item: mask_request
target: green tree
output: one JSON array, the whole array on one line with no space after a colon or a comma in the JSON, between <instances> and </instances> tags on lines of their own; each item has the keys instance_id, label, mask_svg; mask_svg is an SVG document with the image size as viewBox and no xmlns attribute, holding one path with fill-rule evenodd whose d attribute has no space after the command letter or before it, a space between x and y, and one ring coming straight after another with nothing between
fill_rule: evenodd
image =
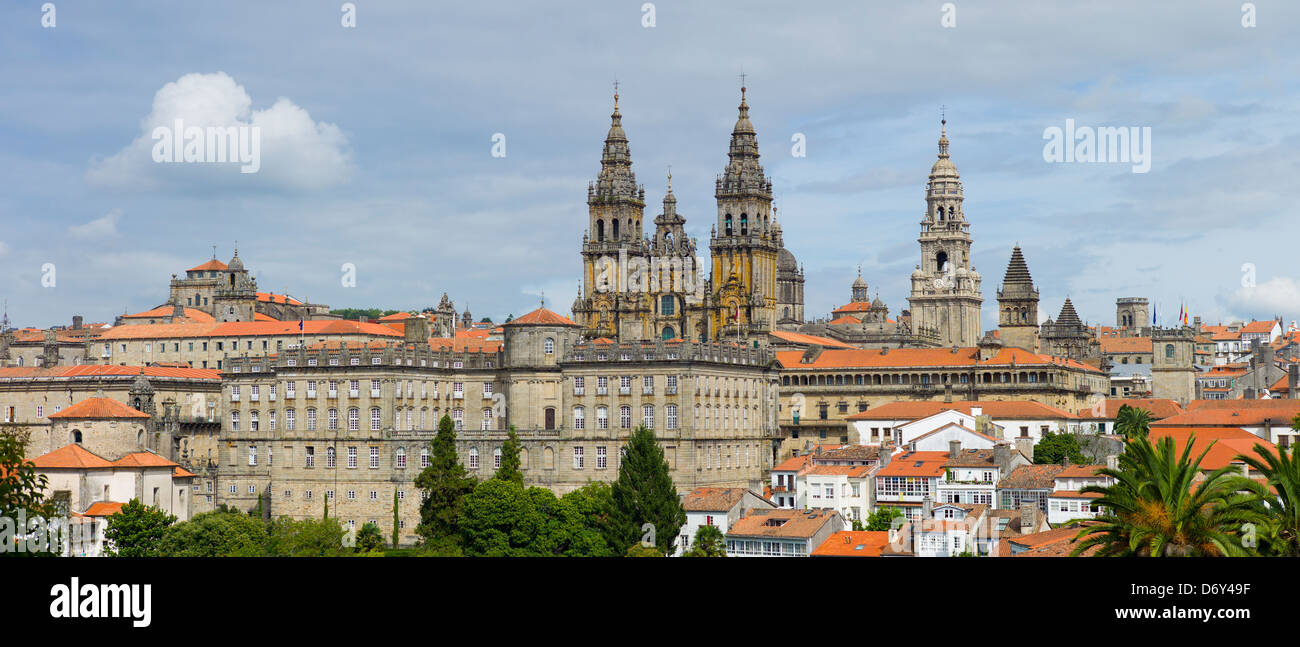
<instances>
[{"instance_id":1,"label":"green tree","mask_svg":"<svg viewBox=\"0 0 1300 647\"><path fill-rule=\"evenodd\" d=\"M380 528L374 522L366 522L357 533L355 549L358 553L381 552L385 547L384 542Z\"/></svg>"},{"instance_id":2,"label":"green tree","mask_svg":"<svg viewBox=\"0 0 1300 647\"><path fill-rule=\"evenodd\" d=\"M613 508L612 487L610 483L602 481L590 481L587 485L565 494L561 499L571 505L581 518L581 528L576 531L571 546L571 552L576 555L587 556L616 556L623 551L615 550L614 538L611 534Z\"/></svg>"},{"instance_id":3,"label":"green tree","mask_svg":"<svg viewBox=\"0 0 1300 647\"><path fill-rule=\"evenodd\" d=\"M1202 476L1200 462L1209 450L1209 446L1197 456L1191 456L1194 439L1190 437L1181 453L1177 452L1172 437L1161 438L1154 446L1147 436L1139 433L1127 445L1124 453L1120 455L1118 469L1104 468L1097 472L1115 480L1110 486L1087 485L1080 491L1102 494L1092 502L1103 510L1094 523L1084 527L1075 538L1078 542L1072 554L1079 555L1096 545L1096 556L1234 556L1247 554L1237 534L1248 517L1250 496L1238 493L1232 479L1233 466L1226 466Z\"/></svg>"},{"instance_id":4,"label":"green tree","mask_svg":"<svg viewBox=\"0 0 1300 647\"><path fill-rule=\"evenodd\" d=\"M464 467L458 460L455 443L456 435L453 422L447 414L439 421L439 431L431 443L430 465L417 476L415 483L423 492L424 499L421 505L421 521L416 531L424 541L457 537L457 521L461 514L464 498L475 489L476 479L468 475Z\"/></svg>"},{"instance_id":5,"label":"green tree","mask_svg":"<svg viewBox=\"0 0 1300 647\"><path fill-rule=\"evenodd\" d=\"M271 556L286 557L324 557L344 555L350 552L343 545L344 529L337 519L311 519L295 520L283 515L267 524L267 554Z\"/></svg>"},{"instance_id":6,"label":"green tree","mask_svg":"<svg viewBox=\"0 0 1300 647\"><path fill-rule=\"evenodd\" d=\"M889 531L894 518L904 518L904 514L901 510L891 507L881 507L867 517L865 525L857 521L853 522L854 530L879 531Z\"/></svg>"},{"instance_id":7,"label":"green tree","mask_svg":"<svg viewBox=\"0 0 1300 647\"><path fill-rule=\"evenodd\" d=\"M489 317L483 317L480 321L480 323L486 323L490 324L493 323L491 318Z\"/></svg>"},{"instance_id":8,"label":"green tree","mask_svg":"<svg viewBox=\"0 0 1300 647\"><path fill-rule=\"evenodd\" d=\"M391 544L393 548L397 548L399 541L400 515L398 492L395 488L393 498L393 516L392 521Z\"/></svg>"},{"instance_id":9,"label":"green tree","mask_svg":"<svg viewBox=\"0 0 1300 647\"><path fill-rule=\"evenodd\" d=\"M632 433L626 446L626 452L620 463L619 476L612 488L613 512L611 516L611 531L615 547L621 552L643 538L645 524L650 524L649 528L654 537L654 544L665 555L673 548L676 537L685 521L685 513L670 475L669 467L653 432L644 426L639 426Z\"/></svg>"},{"instance_id":10,"label":"green tree","mask_svg":"<svg viewBox=\"0 0 1300 647\"><path fill-rule=\"evenodd\" d=\"M19 511L24 511L27 518L52 516L55 512L45 499L44 490L47 484L46 476L37 473L34 464L25 458L25 446L30 434L25 428L9 427L0 431L0 515L16 520Z\"/></svg>"},{"instance_id":11,"label":"green tree","mask_svg":"<svg viewBox=\"0 0 1300 647\"><path fill-rule=\"evenodd\" d=\"M130 557L151 557L161 555L159 545L161 540L176 521L176 517L153 506L145 506L137 499L130 499L118 512L107 517L107 525L105 529L106 553L111 556Z\"/></svg>"},{"instance_id":12,"label":"green tree","mask_svg":"<svg viewBox=\"0 0 1300 647\"><path fill-rule=\"evenodd\" d=\"M1122 405L1116 415L1115 432L1128 440L1148 436L1152 419L1149 412L1144 409L1132 407L1128 405Z\"/></svg>"},{"instance_id":13,"label":"green tree","mask_svg":"<svg viewBox=\"0 0 1300 647\"><path fill-rule=\"evenodd\" d=\"M268 535L267 526L264 522L245 513L227 510L201 513L194 516L191 520L175 524L166 529L158 543L161 556L184 557L221 557L225 556L246 557L266 556L268 547Z\"/></svg>"},{"instance_id":14,"label":"green tree","mask_svg":"<svg viewBox=\"0 0 1300 647\"><path fill-rule=\"evenodd\" d=\"M644 546L639 543L634 543L625 551L625 556L630 557L664 557L665 553L656 546Z\"/></svg>"},{"instance_id":15,"label":"green tree","mask_svg":"<svg viewBox=\"0 0 1300 647\"><path fill-rule=\"evenodd\" d=\"M725 538L718 526L706 525L701 527L696 531L692 547L683 554L689 557L726 557L726 549Z\"/></svg>"},{"instance_id":16,"label":"green tree","mask_svg":"<svg viewBox=\"0 0 1300 647\"><path fill-rule=\"evenodd\" d=\"M1058 433L1046 432L1034 447L1033 451L1034 457L1033 462L1037 464L1061 464L1068 458L1071 463L1078 464L1085 464L1089 461L1082 451L1078 439L1075 435L1068 433Z\"/></svg>"},{"instance_id":17,"label":"green tree","mask_svg":"<svg viewBox=\"0 0 1300 647\"><path fill-rule=\"evenodd\" d=\"M508 436L502 447L500 467L493 478L513 481L522 484L524 479L521 470L521 444L513 424L508 427Z\"/></svg>"},{"instance_id":18,"label":"green tree","mask_svg":"<svg viewBox=\"0 0 1300 647\"><path fill-rule=\"evenodd\" d=\"M1255 455L1242 455L1237 457L1264 476L1264 484L1242 477L1234 479L1235 486L1244 491L1252 492L1255 496L1251 503L1250 522L1254 524L1258 544L1258 551L1261 555L1300 557L1300 457L1295 446L1270 450L1259 443L1254 446ZM1300 430L1300 414L1293 423L1293 429Z\"/></svg>"}]
</instances>

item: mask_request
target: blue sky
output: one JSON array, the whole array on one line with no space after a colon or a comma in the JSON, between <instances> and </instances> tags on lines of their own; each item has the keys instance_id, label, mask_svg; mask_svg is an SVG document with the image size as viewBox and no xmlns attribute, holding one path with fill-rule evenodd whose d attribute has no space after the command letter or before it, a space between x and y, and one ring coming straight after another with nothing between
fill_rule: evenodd
<instances>
[{"instance_id":1,"label":"blue sky","mask_svg":"<svg viewBox=\"0 0 1300 647\"><path fill-rule=\"evenodd\" d=\"M234 242L262 288L339 306L410 308L435 304L444 291L478 317L526 313L544 291L549 306L566 313L577 291L587 183L596 176L616 77L637 178L647 189L647 222L660 212L667 166L689 232L704 250L716 212L712 180L723 167L743 69L765 169L772 178L787 246L807 269L807 315L822 316L846 301L857 267L895 314L905 307L928 171L935 157L940 105L946 105L953 159L963 177L975 267L984 275L984 328L996 327L996 295L1012 245L1020 243L1041 294L1040 317L1055 316L1067 295L1088 322L1113 323L1116 297L1146 295L1169 321L1183 301L1209 322L1246 317L1300 318L1295 236L1300 60L1293 45L1300 5L1279 0L1255 2L1255 28L1243 28L1241 1L1191 0L1159 6L1125 2L955 2L956 27L941 27L942 2L654 2L655 26L643 27L643 3L606 0L545 3L356 2L357 27L342 28L339 2L114 3L58 0L54 28L42 28L40 2L0 7L0 169L7 181L0 193L0 294L15 325L66 324L75 313L97 322L164 302L169 277L209 258L213 244L227 261ZM260 172L243 176L229 166L152 164L148 128L180 115L189 124L261 123L265 141ZM1043 131L1069 120L1088 125L1152 128L1151 172L1135 175L1128 164L1048 164L1043 159ZM507 157L491 156L493 133L506 135ZM356 287L340 285L342 264L356 265ZM807 137L807 157L791 156L793 134ZM55 286L41 285L46 263L55 267ZM1256 286L1242 287L1246 263L1253 264Z\"/></svg>"}]
</instances>

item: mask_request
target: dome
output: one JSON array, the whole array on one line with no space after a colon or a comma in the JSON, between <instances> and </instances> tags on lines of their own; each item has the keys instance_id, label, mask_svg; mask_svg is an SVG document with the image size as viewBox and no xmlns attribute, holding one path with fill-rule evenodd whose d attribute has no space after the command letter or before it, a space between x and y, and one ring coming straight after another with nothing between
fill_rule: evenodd
<instances>
[{"instance_id":1,"label":"dome","mask_svg":"<svg viewBox=\"0 0 1300 647\"><path fill-rule=\"evenodd\" d=\"M868 287L867 282L859 275L855 280L852 285L852 287L857 288L864 288Z\"/></svg>"},{"instance_id":2,"label":"dome","mask_svg":"<svg viewBox=\"0 0 1300 647\"><path fill-rule=\"evenodd\" d=\"M236 251L229 264L227 270L237 272L244 271L244 266Z\"/></svg>"},{"instance_id":3,"label":"dome","mask_svg":"<svg viewBox=\"0 0 1300 647\"><path fill-rule=\"evenodd\" d=\"M965 267L961 267L955 271L955 275L959 277L967 277L970 273Z\"/></svg>"},{"instance_id":4,"label":"dome","mask_svg":"<svg viewBox=\"0 0 1300 647\"><path fill-rule=\"evenodd\" d=\"M924 277L924 274L919 267L915 269L911 275L911 279L919 279Z\"/></svg>"},{"instance_id":5,"label":"dome","mask_svg":"<svg viewBox=\"0 0 1300 647\"><path fill-rule=\"evenodd\" d=\"M778 254L778 261L777 265L778 271L787 272L798 272L798 267L797 260L791 252L783 247Z\"/></svg>"},{"instance_id":6,"label":"dome","mask_svg":"<svg viewBox=\"0 0 1300 647\"><path fill-rule=\"evenodd\" d=\"M143 367L137 376L134 381L130 390L131 393L143 393L147 394L155 392L152 386L145 376Z\"/></svg>"},{"instance_id":7,"label":"dome","mask_svg":"<svg viewBox=\"0 0 1300 647\"><path fill-rule=\"evenodd\" d=\"M885 305L878 295L871 303L873 309L876 308L881 308Z\"/></svg>"}]
</instances>

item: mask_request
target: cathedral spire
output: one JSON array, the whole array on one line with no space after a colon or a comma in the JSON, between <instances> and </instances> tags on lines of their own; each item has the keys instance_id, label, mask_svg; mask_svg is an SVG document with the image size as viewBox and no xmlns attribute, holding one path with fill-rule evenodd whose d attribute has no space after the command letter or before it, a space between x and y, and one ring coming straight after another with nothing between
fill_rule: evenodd
<instances>
[{"instance_id":1,"label":"cathedral spire","mask_svg":"<svg viewBox=\"0 0 1300 647\"><path fill-rule=\"evenodd\" d=\"M641 198L631 166L630 149L627 136L623 128L616 81L613 111L610 116L611 124L604 142L601 159L601 169L594 187L594 194L603 197L619 197L637 200Z\"/></svg>"},{"instance_id":2,"label":"cathedral spire","mask_svg":"<svg viewBox=\"0 0 1300 647\"><path fill-rule=\"evenodd\" d=\"M1011 257L1004 277L1003 290L1006 291L1011 287L1029 287L1031 290L1033 286L1032 278L1019 246L1017 244L1013 249Z\"/></svg>"}]
</instances>

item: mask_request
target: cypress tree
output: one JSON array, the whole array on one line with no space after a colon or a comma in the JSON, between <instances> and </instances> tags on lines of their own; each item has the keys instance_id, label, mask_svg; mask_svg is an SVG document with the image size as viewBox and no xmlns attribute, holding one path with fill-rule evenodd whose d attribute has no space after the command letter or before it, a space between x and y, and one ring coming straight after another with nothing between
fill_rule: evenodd
<instances>
[{"instance_id":1,"label":"cypress tree","mask_svg":"<svg viewBox=\"0 0 1300 647\"><path fill-rule=\"evenodd\" d=\"M495 474L495 478L523 484L523 476L520 468L521 464L520 452L522 447L515 428L512 424L508 430L508 437L502 447L502 451L500 467Z\"/></svg>"},{"instance_id":2,"label":"cypress tree","mask_svg":"<svg viewBox=\"0 0 1300 647\"><path fill-rule=\"evenodd\" d=\"M399 534L399 502L397 490L395 488L393 498L393 512L392 529L391 544L394 549L398 546Z\"/></svg>"},{"instance_id":3,"label":"cypress tree","mask_svg":"<svg viewBox=\"0 0 1300 647\"><path fill-rule=\"evenodd\" d=\"M415 483L425 494L420 508L421 520L417 532L426 542L455 537L457 533L457 526L465 496L473 490L477 480L470 476L458 459L455 445L456 435L453 422L447 414L439 421L439 431L431 443L430 465L417 476Z\"/></svg>"},{"instance_id":4,"label":"cypress tree","mask_svg":"<svg viewBox=\"0 0 1300 647\"><path fill-rule=\"evenodd\" d=\"M620 555L644 537L643 524L653 525L654 544L661 554L667 554L672 548L677 535L685 522L685 513L670 475L670 470L652 430L640 425L631 435L619 468L619 477L612 487L613 508L609 530L609 539Z\"/></svg>"}]
</instances>

